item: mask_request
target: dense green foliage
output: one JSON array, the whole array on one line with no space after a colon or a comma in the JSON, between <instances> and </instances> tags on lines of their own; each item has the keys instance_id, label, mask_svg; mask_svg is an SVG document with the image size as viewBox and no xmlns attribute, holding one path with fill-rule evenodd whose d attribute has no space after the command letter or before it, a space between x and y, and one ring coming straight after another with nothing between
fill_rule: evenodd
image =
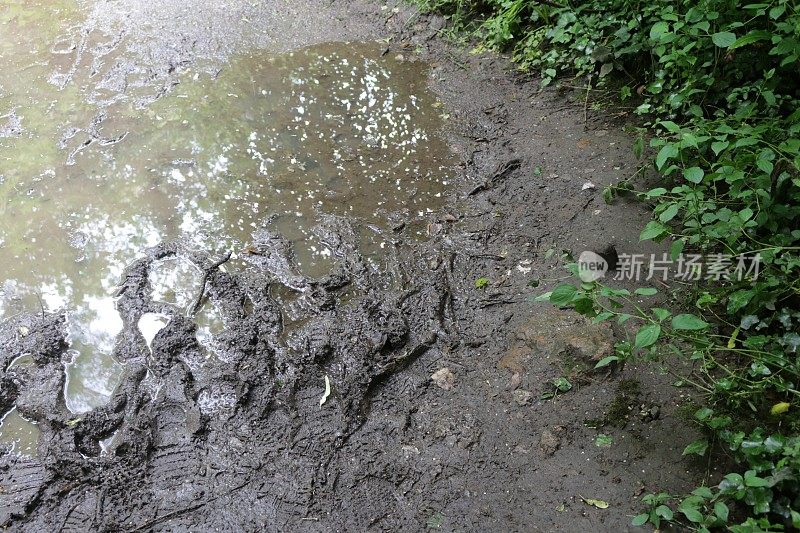
<instances>
[{"instance_id":1,"label":"dense green foliage","mask_svg":"<svg viewBox=\"0 0 800 533\"><path fill-rule=\"evenodd\" d=\"M721 0L679 1L591 0L562 3L558 0L415 0L421 6L447 15L455 32L475 36L484 47L511 51L521 68L539 73L543 86L568 76L596 88L619 91L619 99L641 116L642 134L635 148L639 157L652 153L651 166L661 174L661 187L636 192L637 183L627 181L605 190L605 200L633 192L654 208L654 218L642 231L641 239L670 240L674 260L682 253L735 256L760 257L760 272L740 276L703 276L682 294L692 294L692 309L642 308L635 299L652 296L654 289L641 289L635 295L594 282L559 286L546 296L551 302L603 320L616 320L630 327L632 340L619 344L616 355L600 362L604 366L632 357L683 357L693 362L695 370L681 382L695 386L704 398L693 419L707 431L708 438L691 444L684 453L706 455L716 446L726 449L740 467L714 487L701 487L682 499L663 494L648 495L643 503L649 508L633 520L636 525L676 520L700 530L726 527L733 531L773 531L800 526L800 307L800 22L797 4L786 0L748 3ZM652 151L643 148L648 137Z\"/></svg>"}]
</instances>

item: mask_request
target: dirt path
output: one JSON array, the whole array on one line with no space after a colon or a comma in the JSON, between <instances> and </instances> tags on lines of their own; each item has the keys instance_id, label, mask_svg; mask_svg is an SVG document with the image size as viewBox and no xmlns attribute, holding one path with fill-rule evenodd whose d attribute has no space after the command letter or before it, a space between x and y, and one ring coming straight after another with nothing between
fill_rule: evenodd
<instances>
[{"instance_id":1,"label":"dirt path","mask_svg":"<svg viewBox=\"0 0 800 533\"><path fill-rule=\"evenodd\" d=\"M643 492L686 489L699 474L680 454L695 435L678 413L682 400L667 377L634 367L610 373L589 370L611 347L613 332L531 300L549 286L530 287L530 281L563 276L561 251L603 250L612 244L619 253L638 251L637 235L648 215L635 206L607 207L601 197L602 186L626 177L636 168L628 139L619 125L591 112L585 124L583 106L517 76L507 61L489 54L472 55L437 38L442 20L419 15L409 7L360 2L229 2L214 8L204 3L99 2L88 22L77 27L76 68L65 67L64 85L81 78L86 95L99 95L101 89L136 95L145 107L173 89L176 70L191 64L222 70L229 55L257 48L285 50L325 41L386 40L387 52L429 61L431 86L445 104L450 143L463 163L446 207L428 216L425 243L409 237L413 229L399 224L391 232L394 245L378 270L362 256L357 245L365 227L340 217L326 216L314 231L333 251L340 268L320 279L298 275L289 245L278 234L256 232L245 273L231 274L214 267L219 258L187 251L178 244L160 244L125 272L117 305L125 325L114 354L128 369L110 404L76 420L63 406L64 321L59 315L22 315L4 323L0 332L0 408L16 404L42 431L37 459L0 456L0 524L15 530L203 530L332 531L357 530L626 531ZM192 322L177 315L147 344L139 325L144 315L169 312L145 290L152 261L177 254L208 270L206 294L233 324L220 339L235 357L205 365L191 364L199 351ZM287 329L277 292L293 292L292 311L302 325ZM106 60L91 77L84 72L101 53L123 59L112 69ZM20 354L32 354L34 365L5 370ZM573 387L552 397L554 378L566 377ZM613 438L608 448L594 443L600 432ZM110 453L101 453L99 442L113 435ZM606 510L588 505L582 498L607 501ZM480 277L489 279L488 287L475 287Z\"/></svg>"}]
</instances>

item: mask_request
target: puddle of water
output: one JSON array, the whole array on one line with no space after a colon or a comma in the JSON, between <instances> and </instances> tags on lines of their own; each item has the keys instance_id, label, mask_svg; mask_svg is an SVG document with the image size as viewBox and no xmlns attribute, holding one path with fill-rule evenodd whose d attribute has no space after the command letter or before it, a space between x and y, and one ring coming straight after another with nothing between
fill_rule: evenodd
<instances>
[{"instance_id":1,"label":"puddle of water","mask_svg":"<svg viewBox=\"0 0 800 533\"><path fill-rule=\"evenodd\" d=\"M116 387L122 379L124 367L110 355L92 350L71 349L69 352L71 356L70 362L66 364L66 375L64 395L67 407L72 412L77 414L86 413L97 407L103 406L113 394Z\"/></svg>"},{"instance_id":2,"label":"puddle of water","mask_svg":"<svg viewBox=\"0 0 800 533\"><path fill-rule=\"evenodd\" d=\"M225 323L221 312L216 305L209 301L207 301L196 316L195 321L197 325L196 334L196 339L208 356L215 356L221 360L226 360L225 355L216 338L225 328Z\"/></svg>"},{"instance_id":3,"label":"puddle of water","mask_svg":"<svg viewBox=\"0 0 800 533\"><path fill-rule=\"evenodd\" d=\"M37 448L40 432L37 426L20 415L15 408L3 416L0 420L0 444L4 444L11 445L11 452L28 457L35 457L37 454Z\"/></svg>"},{"instance_id":4,"label":"puddle of water","mask_svg":"<svg viewBox=\"0 0 800 533\"><path fill-rule=\"evenodd\" d=\"M137 325L140 332L144 338L147 346L152 351L152 343L158 332L168 325L171 319L169 315L158 313L143 313L140 318Z\"/></svg>"},{"instance_id":5,"label":"puddle of water","mask_svg":"<svg viewBox=\"0 0 800 533\"><path fill-rule=\"evenodd\" d=\"M66 367L65 395L69 408L79 413L105 403L119 380L123 368L111 355L121 325L111 297L125 266L160 241L178 238L210 252L244 249L254 229L266 225L294 243L301 270L308 275L324 275L332 266L331 252L309 231L321 213L344 214L385 229L393 212L419 218L440 205L455 158L441 136L440 105L427 88L425 65L382 55L383 47L373 43L324 44L280 56L260 53L234 59L216 79L187 69L171 94L142 109L123 95L104 108L90 102L85 89L93 68L89 52L78 58L73 37L89 3L61 2L5 1L0 8L0 271L0 317L31 309L68 309L72 360ZM155 297L185 312L199 290L199 270L172 257L155 266L150 281ZM222 326L208 307L199 318L198 339L212 352L214 329ZM170 318L145 315L138 325L148 344ZM370 236L366 253L380 256L382 237ZM76 72L72 83L62 83L70 69Z\"/></svg>"},{"instance_id":6,"label":"puddle of water","mask_svg":"<svg viewBox=\"0 0 800 533\"><path fill-rule=\"evenodd\" d=\"M6 370L10 370L14 368L25 367L33 365L34 363L33 357L29 354L24 354L17 357L10 362Z\"/></svg>"},{"instance_id":7,"label":"puddle of water","mask_svg":"<svg viewBox=\"0 0 800 533\"><path fill-rule=\"evenodd\" d=\"M190 312L202 289L201 285L203 272L191 261L185 258L177 256L160 260L152 263L150 269L148 279L152 291L151 296L153 300L173 305L186 314Z\"/></svg>"}]
</instances>

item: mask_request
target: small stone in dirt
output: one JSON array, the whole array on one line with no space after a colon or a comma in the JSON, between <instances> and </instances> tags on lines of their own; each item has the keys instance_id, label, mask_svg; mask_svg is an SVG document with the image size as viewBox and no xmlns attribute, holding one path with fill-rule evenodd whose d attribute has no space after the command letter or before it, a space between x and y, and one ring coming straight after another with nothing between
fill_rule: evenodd
<instances>
[{"instance_id":1,"label":"small stone in dirt","mask_svg":"<svg viewBox=\"0 0 800 533\"><path fill-rule=\"evenodd\" d=\"M437 371L431 375L431 379L436 385L444 390L450 390L453 388L455 377L449 368L445 367Z\"/></svg>"},{"instance_id":2,"label":"small stone in dirt","mask_svg":"<svg viewBox=\"0 0 800 533\"><path fill-rule=\"evenodd\" d=\"M420 450L416 446L410 445L402 445L403 456L407 459L411 457L420 455Z\"/></svg>"},{"instance_id":3,"label":"small stone in dirt","mask_svg":"<svg viewBox=\"0 0 800 533\"><path fill-rule=\"evenodd\" d=\"M542 431L540 438L539 448L542 453L547 456L551 456L559 449L560 445L560 440L550 430L546 429Z\"/></svg>"},{"instance_id":4,"label":"small stone in dirt","mask_svg":"<svg viewBox=\"0 0 800 533\"><path fill-rule=\"evenodd\" d=\"M515 389L520 386L521 382L521 377L520 373L516 372L512 375L510 382L511 388Z\"/></svg>"},{"instance_id":5,"label":"small stone in dirt","mask_svg":"<svg viewBox=\"0 0 800 533\"><path fill-rule=\"evenodd\" d=\"M533 393L529 391L521 389L513 390L513 396L514 400L518 405L523 406L527 405L532 401Z\"/></svg>"},{"instance_id":6,"label":"small stone in dirt","mask_svg":"<svg viewBox=\"0 0 800 533\"><path fill-rule=\"evenodd\" d=\"M653 405L648 407L647 405L642 405L640 411L640 419L644 422L650 422L659 418L660 414L660 409L657 405Z\"/></svg>"}]
</instances>

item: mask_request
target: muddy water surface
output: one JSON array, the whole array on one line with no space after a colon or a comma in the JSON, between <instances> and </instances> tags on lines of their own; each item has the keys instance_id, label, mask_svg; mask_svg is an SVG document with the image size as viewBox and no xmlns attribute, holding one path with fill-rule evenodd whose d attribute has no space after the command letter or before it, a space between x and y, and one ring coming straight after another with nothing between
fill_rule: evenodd
<instances>
[{"instance_id":1,"label":"muddy water surface","mask_svg":"<svg viewBox=\"0 0 800 533\"><path fill-rule=\"evenodd\" d=\"M68 310L70 350L65 358L65 401L71 411L81 414L106 402L125 369L110 355L123 324L115 308L113 294L126 265L157 243L178 238L192 247L242 256L255 229L265 226L293 241L299 264L307 275L321 275L332 266L331 252L308 231L322 212L350 216L376 228L364 250L377 258L383 245L382 231L400 221L419 219L440 205L454 159L441 136L440 105L427 90L425 65L388 53L377 43L341 43L320 45L285 54L254 53L234 58L215 75L178 66L180 82L167 94L148 104L126 94L125 87L99 87L92 75L115 61L113 42L106 57L82 58L80 43L75 41L88 4L67 2L1 2L0 9L0 319L25 310ZM190 262L172 259L153 270L150 281L155 299L169 304L186 314L200 289L200 273ZM30 453L37 428L12 411L0 427L0 441L15 442L20 453ZM198 317L198 339L213 352L215 334L225 327L214 308L207 304Z\"/></svg>"}]
</instances>

